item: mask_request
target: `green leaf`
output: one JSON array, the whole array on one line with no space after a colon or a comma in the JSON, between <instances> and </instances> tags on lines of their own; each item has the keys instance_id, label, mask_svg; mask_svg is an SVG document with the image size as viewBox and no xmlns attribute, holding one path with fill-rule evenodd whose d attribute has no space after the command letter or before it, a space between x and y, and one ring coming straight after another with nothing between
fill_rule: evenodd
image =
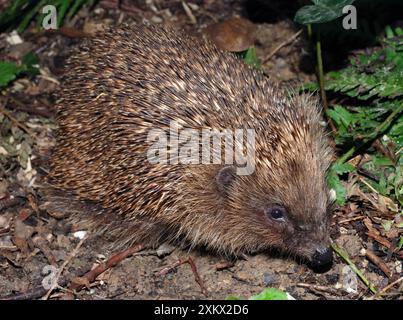
<instances>
[{"instance_id":1,"label":"green leaf","mask_svg":"<svg viewBox=\"0 0 403 320\"><path fill-rule=\"evenodd\" d=\"M396 35L400 37L401 36L403 36L403 29L399 27L398 26L395 30Z\"/></svg>"},{"instance_id":2,"label":"green leaf","mask_svg":"<svg viewBox=\"0 0 403 320\"><path fill-rule=\"evenodd\" d=\"M397 246L398 250L401 250L403 246L403 236L401 237L400 238L399 242Z\"/></svg>"},{"instance_id":3,"label":"green leaf","mask_svg":"<svg viewBox=\"0 0 403 320\"><path fill-rule=\"evenodd\" d=\"M355 167L352 165L348 163L336 163L338 162L334 163L331 170L337 174L342 174L346 173L353 172L355 171Z\"/></svg>"},{"instance_id":4,"label":"green leaf","mask_svg":"<svg viewBox=\"0 0 403 320\"><path fill-rule=\"evenodd\" d=\"M298 23L306 25L316 23L322 23L334 20L343 15L343 8L347 5L351 5L355 0L312 0L314 5L305 6L298 10L295 16L294 21Z\"/></svg>"},{"instance_id":5,"label":"green leaf","mask_svg":"<svg viewBox=\"0 0 403 320\"><path fill-rule=\"evenodd\" d=\"M393 224L393 221L391 220L386 220L381 222L382 226L387 233L391 228Z\"/></svg>"},{"instance_id":6,"label":"green leaf","mask_svg":"<svg viewBox=\"0 0 403 320\"><path fill-rule=\"evenodd\" d=\"M275 288L265 288L261 293L254 295L249 298L249 300L288 300L288 298L287 293L284 292ZM232 295L226 297L226 300L244 300L244 298Z\"/></svg>"},{"instance_id":7,"label":"green leaf","mask_svg":"<svg viewBox=\"0 0 403 320\"><path fill-rule=\"evenodd\" d=\"M392 26L387 25L389 26L386 26L385 31L387 39L388 38L392 38L394 37L394 33L391 27Z\"/></svg>"},{"instance_id":8,"label":"green leaf","mask_svg":"<svg viewBox=\"0 0 403 320\"><path fill-rule=\"evenodd\" d=\"M377 166L393 166L393 162L388 158L387 158L384 156L373 156L372 159L373 164Z\"/></svg>"},{"instance_id":9,"label":"green leaf","mask_svg":"<svg viewBox=\"0 0 403 320\"><path fill-rule=\"evenodd\" d=\"M259 61L257 55L255 47L250 47L245 53L243 58L245 62L246 63L259 69L261 66Z\"/></svg>"},{"instance_id":10,"label":"green leaf","mask_svg":"<svg viewBox=\"0 0 403 320\"><path fill-rule=\"evenodd\" d=\"M327 175L327 182L329 189L333 189L335 191L336 195L336 203L340 205L344 204L346 199L346 190L339 177L339 173L340 174L351 172L355 170L353 166L348 163L341 163L335 162L331 167Z\"/></svg>"},{"instance_id":11,"label":"green leaf","mask_svg":"<svg viewBox=\"0 0 403 320\"><path fill-rule=\"evenodd\" d=\"M353 114L348 111L348 110L341 106L337 105L338 106L333 107L333 109L328 109L327 111L327 115L335 121L338 125L339 126L343 126L344 128L348 128L351 123L355 120Z\"/></svg>"},{"instance_id":12,"label":"green leaf","mask_svg":"<svg viewBox=\"0 0 403 320\"><path fill-rule=\"evenodd\" d=\"M39 61L39 59L37 55L32 52L29 52L23 57L22 62L25 67L25 68L24 72L31 76L33 76L39 73L39 71L37 67L34 65L38 65Z\"/></svg>"},{"instance_id":13,"label":"green leaf","mask_svg":"<svg viewBox=\"0 0 403 320\"><path fill-rule=\"evenodd\" d=\"M287 294L284 292L280 290L273 288L266 288L260 293L251 297L250 300L288 300Z\"/></svg>"},{"instance_id":14,"label":"green leaf","mask_svg":"<svg viewBox=\"0 0 403 320\"><path fill-rule=\"evenodd\" d=\"M2 87L8 85L11 81L15 79L20 72L24 69L20 66L19 66L12 62L4 61L0 61L0 87Z\"/></svg>"}]
</instances>

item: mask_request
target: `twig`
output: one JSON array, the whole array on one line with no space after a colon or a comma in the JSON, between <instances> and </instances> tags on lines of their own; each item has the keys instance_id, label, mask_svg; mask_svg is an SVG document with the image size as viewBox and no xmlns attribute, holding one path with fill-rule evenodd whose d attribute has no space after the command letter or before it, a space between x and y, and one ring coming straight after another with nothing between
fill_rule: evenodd
<instances>
[{"instance_id":1,"label":"twig","mask_svg":"<svg viewBox=\"0 0 403 320\"><path fill-rule=\"evenodd\" d=\"M121 261L142 250L145 247L142 245L137 245L115 255L108 259L107 261L100 264L98 266L91 270L81 277L85 279L89 283L94 282L97 277L104 272L120 263ZM77 292L85 286L82 282L78 283L73 281L70 285L68 289L72 291Z\"/></svg>"},{"instance_id":2,"label":"twig","mask_svg":"<svg viewBox=\"0 0 403 320\"><path fill-rule=\"evenodd\" d=\"M360 174L360 175L370 179L379 183L379 178L375 176L376 175L368 171L361 167L358 167L357 165L357 173ZM377 139L376 141L378 141Z\"/></svg>"},{"instance_id":3,"label":"twig","mask_svg":"<svg viewBox=\"0 0 403 320\"><path fill-rule=\"evenodd\" d=\"M137 252L141 250L143 246L138 246L127 250L124 252L113 256L105 263L98 265L95 269L87 271L80 271L75 273L73 280L79 278L86 278L89 282L93 282L97 276L105 271L110 268L114 266L124 259ZM0 297L0 300L21 300L36 299L43 296L50 292L41 285L27 292L15 295ZM80 290L85 285L81 283L76 283L68 278L64 278L61 280L55 281L55 285L53 289L66 286L67 284L71 283L69 287L66 291L70 293ZM75 251L79 249L79 245L86 239L84 237L77 246ZM63 266L65 269L66 264Z\"/></svg>"},{"instance_id":4,"label":"twig","mask_svg":"<svg viewBox=\"0 0 403 320\"><path fill-rule=\"evenodd\" d=\"M323 64L321 44L320 38L320 34L319 29L316 40L315 39L316 45L316 74L320 89L320 94L323 106L324 111L324 115L328 122L331 129L333 133L337 132L336 126L334 124L331 118L327 116L328 103L325 89ZM312 25L308 23L307 28L308 36L311 42L313 41L313 34Z\"/></svg>"},{"instance_id":5,"label":"twig","mask_svg":"<svg viewBox=\"0 0 403 320\"><path fill-rule=\"evenodd\" d=\"M7 117L18 127L27 133L33 138L36 138L36 134L17 119L8 111L6 110L4 106L7 104L7 100L3 103L3 107L0 107L0 113Z\"/></svg>"},{"instance_id":6,"label":"twig","mask_svg":"<svg viewBox=\"0 0 403 320\"><path fill-rule=\"evenodd\" d=\"M360 220L364 219L366 216L362 215L360 216L358 216L354 217L341 220L336 223L338 224L342 224L353 221Z\"/></svg>"},{"instance_id":7,"label":"twig","mask_svg":"<svg viewBox=\"0 0 403 320\"><path fill-rule=\"evenodd\" d=\"M389 278L390 278L392 274L385 262L380 258L372 251L368 249L366 249L366 257L372 262L380 269L381 269L384 274Z\"/></svg>"},{"instance_id":8,"label":"twig","mask_svg":"<svg viewBox=\"0 0 403 320\"><path fill-rule=\"evenodd\" d=\"M53 291L58 285L58 281L64 269L71 260L77 255L80 248L84 242L88 237L88 235L84 237L83 237L69 256L64 262L59 269L56 275L51 287L43 298L43 300L47 300Z\"/></svg>"},{"instance_id":9,"label":"twig","mask_svg":"<svg viewBox=\"0 0 403 320\"><path fill-rule=\"evenodd\" d=\"M34 288L27 292L14 295L10 295L2 297L0 297L0 300L29 300L36 299L43 296L48 290L43 287L44 286L39 286ZM63 284L67 283L67 280L63 280L66 282Z\"/></svg>"},{"instance_id":10,"label":"twig","mask_svg":"<svg viewBox=\"0 0 403 320\"><path fill-rule=\"evenodd\" d=\"M194 262L191 257L186 258L188 259L180 259L174 263L174 264L159 271L156 275L157 276L165 275L166 274L177 267L184 264L188 264L190 265L195 278L196 283L197 282L201 289L203 294L207 297L208 296L208 292L197 270L197 268Z\"/></svg>"},{"instance_id":11,"label":"twig","mask_svg":"<svg viewBox=\"0 0 403 320\"><path fill-rule=\"evenodd\" d=\"M42 297L46 294L48 290L46 289L41 285L36 287L35 287L30 290L26 292L13 295L11 295L0 297L0 300L31 300L36 299ZM63 286L67 285L70 281L70 279L66 277L59 280L59 286ZM86 273L88 271L82 271L82 270L76 273L77 277L82 275Z\"/></svg>"},{"instance_id":12,"label":"twig","mask_svg":"<svg viewBox=\"0 0 403 320\"><path fill-rule=\"evenodd\" d=\"M25 113L41 116L47 118L51 118L53 117L53 113L47 109L36 108L34 104L29 106L26 105L21 101L14 97L10 95L6 98L10 99L12 103L8 103L8 107L14 110L18 111L27 112ZM39 101L43 104L46 104L42 101Z\"/></svg>"},{"instance_id":13,"label":"twig","mask_svg":"<svg viewBox=\"0 0 403 320\"><path fill-rule=\"evenodd\" d=\"M312 289L329 293L333 295L339 295L337 296L344 295L342 294L345 293L340 290L324 286L308 284L304 283L298 283L297 286L300 287L306 288L312 290Z\"/></svg>"},{"instance_id":14,"label":"twig","mask_svg":"<svg viewBox=\"0 0 403 320\"><path fill-rule=\"evenodd\" d=\"M403 277L402 277L398 279L385 287L378 292L373 298L376 298L384 294L390 289L397 284L403 281Z\"/></svg>"},{"instance_id":15,"label":"twig","mask_svg":"<svg viewBox=\"0 0 403 320\"><path fill-rule=\"evenodd\" d=\"M403 252L396 251L396 248L393 248L393 245L386 239L382 237L371 231L368 231L366 234L382 245L387 248L394 251L394 253L398 255L401 258L399 259L403 259Z\"/></svg>"},{"instance_id":16,"label":"twig","mask_svg":"<svg viewBox=\"0 0 403 320\"><path fill-rule=\"evenodd\" d=\"M322 102L325 115L326 115L328 107L328 103L325 88L324 71L323 66L322 53L320 37L320 33L318 30L318 33L316 41L316 52L317 58L318 72L318 76L320 88L320 94ZM337 131L336 127L330 117L327 117L331 129L333 133L336 133Z\"/></svg>"},{"instance_id":17,"label":"twig","mask_svg":"<svg viewBox=\"0 0 403 320\"><path fill-rule=\"evenodd\" d=\"M360 177L358 177L359 181L366 185L373 193L379 194L379 192L367 182L364 178Z\"/></svg>"},{"instance_id":18,"label":"twig","mask_svg":"<svg viewBox=\"0 0 403 320\"><path fill-rule=\"evenodd\" d=\"M56 267L57 267L57 263L55 258L48 244L48 243L43 237L39 236L35 236L32 240L34 244L37 248L41 250L41 251L44 255L50 264Z\"/></svg>"},{"instance_id":19,"label":"twig","mask_svg":"<svg viewBox=\"0 0 403 320\"><path fill-rule=\"evenodd\" d=\"M300 29L299 31L295 33L290 37L281 43L266 56L262 63L263 64L267 63L277 52L285 46L293 42L296 38L300 36L300 35L303 31L303 29Z\"/></svg>"}]
</instances>

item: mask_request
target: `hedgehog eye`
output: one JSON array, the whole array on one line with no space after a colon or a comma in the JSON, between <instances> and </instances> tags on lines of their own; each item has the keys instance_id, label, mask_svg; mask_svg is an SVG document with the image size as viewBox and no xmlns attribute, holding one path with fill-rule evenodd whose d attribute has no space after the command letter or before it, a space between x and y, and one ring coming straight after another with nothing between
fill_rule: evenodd
<instances>
[{"instance_id":1,"label":"hedgehog eye","mask_svg":"<svg viewBox=\"0 0 403 320\"><path fill-rule=\"evenodd\" d=\"M285 216L286 214L285 209L279 206L273 206L275 207L270 207L265 209L265 214L271 219L277 221L285 221Z\"/></svg>"}]
</instances>

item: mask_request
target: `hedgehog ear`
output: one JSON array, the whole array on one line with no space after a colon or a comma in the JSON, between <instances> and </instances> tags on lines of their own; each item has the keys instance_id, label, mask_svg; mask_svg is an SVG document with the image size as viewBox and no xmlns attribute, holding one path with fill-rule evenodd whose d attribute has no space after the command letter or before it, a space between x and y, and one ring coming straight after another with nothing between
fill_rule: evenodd
<instances>
[{"instance_id":1,"label":"hedgehog ear","mask_svg":"<svg viewBox=\"0 0 403 320\"><path fill-rule=\"evenodd\" d=\"M216 181L218 189L222 194L226 194L226 193L228 189L236 178L236 170L234 166L227 166L222 168L218 171L218 172L216 176Z\"/></svg>"}]
</instances>

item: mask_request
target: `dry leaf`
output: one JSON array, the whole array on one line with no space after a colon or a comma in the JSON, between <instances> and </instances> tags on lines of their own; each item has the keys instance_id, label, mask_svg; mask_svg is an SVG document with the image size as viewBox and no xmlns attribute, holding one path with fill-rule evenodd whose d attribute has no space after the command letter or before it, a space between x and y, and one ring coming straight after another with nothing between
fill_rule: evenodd
<instances>
[{"instance_id":1,"label":"dry leaf","mask_svg":"<svg viewBox=\"0 0 403 320\"><path fill-rule=\"evenodd\" d=\"M253 23L248 20L242 18L238 18L234 17L236 18L231 18L225 21L213 24L207 27L204 32L207 36L215 45L221 49L228 51L235 52L239 52L244 51L253 46L256 38L256 27Z\"/></svg>"}]
</instances>

